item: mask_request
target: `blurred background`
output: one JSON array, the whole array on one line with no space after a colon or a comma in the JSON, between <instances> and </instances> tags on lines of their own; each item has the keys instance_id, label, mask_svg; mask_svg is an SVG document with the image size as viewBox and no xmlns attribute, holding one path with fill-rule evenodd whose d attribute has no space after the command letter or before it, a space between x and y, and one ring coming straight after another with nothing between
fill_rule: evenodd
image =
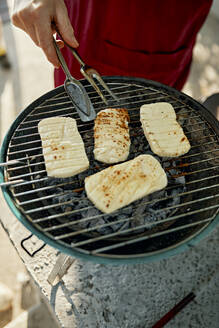
<instances>
[{"instance_id":1,"label":"blurred background","mask_svg":"<svg viewBox=\"0 0 219 328\"><path fill-rule=\"evenodd\" d=\"M10 11L13 0L0 0L0 17L1 21L0 36L0 144L7 130L18 114L33 101L45 93L53 88L53 67L47 60L41 50L33 44L32 40L22 31L12 26L10 22ZM35 318L28 326L29 328L48 327L57 327L54 321L25 268L9 239L7 235L0 224L0 328L4 327L9 321L20 319L20 323L15 323L13 327L26 327L21 323L27 313ZM201 102L214 93L219 93L219 1L215 0L210 13L201 30L198 36L194 52L193 62L189 78L182 91ZM0 219L8 209L1 194L0 197ZM1 308L1 298L6 297L8 300L8 312Z\"/></svg>"}]
</instances>

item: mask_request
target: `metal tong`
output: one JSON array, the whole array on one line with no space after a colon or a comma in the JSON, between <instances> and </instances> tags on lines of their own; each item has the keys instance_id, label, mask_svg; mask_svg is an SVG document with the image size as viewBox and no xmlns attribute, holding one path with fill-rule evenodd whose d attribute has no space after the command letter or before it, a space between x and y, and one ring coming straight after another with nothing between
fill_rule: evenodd
<instances>
[{"instance_id":1,"label":"metal tong","mask_svg":"<svg viewBox=\"0 0 219 328\"><path fill-rule=\"evenodd\" d=\"M62 68L66 75L66 80L64 85L67 93L68 93L74 104L82 121L88 121L93 120L96 116L95 111L87 94L85 89L79 81L74 78L71 74L59 48L56 42L55 38L53 38L54 45ZM108 101L107 100L94 80L94 77L102 86L112 97L116 101L120 101L116 96L109 88L103 80L99 73L93 68L85 64L81 58L76 50L65 42L59 33L58 34L64 43L71 51L74 56L80 64L80 72L88 81L94 88L100 96L104 103L108 105Z\"/></svg>"},{"instance_id":2,"label":"metal tong","mask_svg":"<svg viewBox=\"0 0 219 328\"><path fill-rule=\"evenodd\" d=\"M91 102L85 89L81 83L72 76L65 61L59 48L54 38L53 37L53 41L56 51L58 57L63 70L66 76L66 81L65 79L64 85L65 89L76 109L82 121L86 122L87 121L94 120L96 116L96 113Z\"/></svg>"},{"instance_id":3,"label":"metal tong","mask_svg":"<svg viewBox=\"0 0 219 328\"><path fill-rule=\"evenodd\" d=\"M111 96L115 101L119 101L118 97L111 91L107 85L103 80L101 76L98 72L97 70L92 67L87 65L82 59L78 53L76 49L67 44L57 30L57 33L63 42L71 51L75 58L79 63L80 65L80 71L83 76L84 76L97 92L102 99L106 105L108 105L108 101L107 100L96 83L94 79L95 78L101 85Z\"/></svg>"},{"instance_id":4,"label":"metal tong","mask_svg":"<svg viewBox=\"0 0 219 328\"><path fill-rule=\"evenodd\" d=\"M80 70L81 74L85 77L97 92L102 99L106 105L108 105L108 101L107 100L96 83L94 79L94 77L111 96L115 101L119 101L119 100L115 94L111 91L107 85L103 80L99 73L93 68L84 63L84 62L79 55L77 51L73 48L69 46L70 49L74 56L80 64ZM63 42L66 44L64 41Z\"/></svg>"}]
</instances>

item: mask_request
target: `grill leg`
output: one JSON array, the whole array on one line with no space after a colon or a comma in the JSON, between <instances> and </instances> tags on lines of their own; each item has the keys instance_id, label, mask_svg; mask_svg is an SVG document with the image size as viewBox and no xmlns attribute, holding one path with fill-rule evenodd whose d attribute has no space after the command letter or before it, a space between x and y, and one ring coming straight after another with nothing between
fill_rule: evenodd
<instances>
[{"instance_id":1,"label":"grill leg","mask_svg":"<svg viewBox=\"0 0 219 328\"><path fill-rule=\"evenodd\" d=\"M52 285L54 285L58 283L67 272L68 270L75 260L75 259L70 256L64 254L60 254L53 268L48 277L47 281Z\"/></svg>"}]
</instances>

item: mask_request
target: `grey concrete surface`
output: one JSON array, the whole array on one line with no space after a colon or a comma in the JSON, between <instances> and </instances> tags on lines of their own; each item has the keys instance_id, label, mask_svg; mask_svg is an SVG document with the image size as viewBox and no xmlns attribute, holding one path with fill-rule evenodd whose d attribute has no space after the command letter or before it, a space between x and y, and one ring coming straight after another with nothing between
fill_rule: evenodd
<instances>
[{"instance_id":1,"label":"grey concrete surface","mask_svg":"<svg viewBox=\"0 0 219 328\"><path fill-rule=\"evenodd\" d=\"M20 240L29 235L28 231L20 224L9 210L1 194L0 203L0 219L12 242L13 246L5 235L5 231L0 226L0 280L11 286L15 286L15 277L17 272L26 272L26 268L45 298L44 302L49 302L61 325L65 328L83 327L130 328L145 328L149 327L178 301L189 292L196 282L201 281L203 277L213 276L207 288L170 323L166 327L182 328L189 327L195 328L218 327L219 289L218 280L214 273L218 268L218 229L194 248L183 254L155 263L128 266L110 267L76 260L61 283L52 288L47 282L46 278L57 257L57 251L47 245L35 258L30 259L20 246ZM8 72L0 70L0 136L1 140L18 113L35 99L53 88L52 68L42 53L22 31L13 28L8 22L4 26L4 33L9 56L12 63L12 70ZM211 94L219 91L219 22L214 15L210 15L204 25L198 37L194 53L194 59L190 76L183 91L196 99L204 99ZM45 320L39 327L56 327L54 316L46 311ZM14 315L16 316L23 310L18 303ZM15 293L19 300L20 294L19 290L15 288ZM30 322L28 328L35 328L34 324Z\"/></svg>"}]
</instances>

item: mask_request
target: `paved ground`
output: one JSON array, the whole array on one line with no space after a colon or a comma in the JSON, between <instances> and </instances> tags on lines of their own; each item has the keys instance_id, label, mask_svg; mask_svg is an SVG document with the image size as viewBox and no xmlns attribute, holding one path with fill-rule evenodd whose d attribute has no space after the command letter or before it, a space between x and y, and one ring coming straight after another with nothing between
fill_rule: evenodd
<instances>
[{"instance_id":1,"label":"paved ground","mask_svg":"<svg viewBox=\"0 0 219 328\"><path fill-rule=\"evenodd\" d=\"M0 73L0 141L19 112L34 100L46 92L53 88L52 66L47 61L40 49L34 46L31 40L22 31L12 28L8 22L4 26L4 33L10 59L12 63L12 70L8 72L1 70ZM219 92L219 33L219 20L210 14L198 38L194 53L194 61L189 79L184 88L184 92L197 99L203 99L215 92ZM12 288L15 295L14 308L13 316L16 317L23 309L20 302L21 292L19 275L26 274L25 268L2 228L0 226L0 257L1 261L0 270L0 281ZM49 327L49 316L45 315L45 323L40 327ZM1 215L4 215L2 203L4 201L0 197L0 205Z\"/></svg>"}]
</instances>

